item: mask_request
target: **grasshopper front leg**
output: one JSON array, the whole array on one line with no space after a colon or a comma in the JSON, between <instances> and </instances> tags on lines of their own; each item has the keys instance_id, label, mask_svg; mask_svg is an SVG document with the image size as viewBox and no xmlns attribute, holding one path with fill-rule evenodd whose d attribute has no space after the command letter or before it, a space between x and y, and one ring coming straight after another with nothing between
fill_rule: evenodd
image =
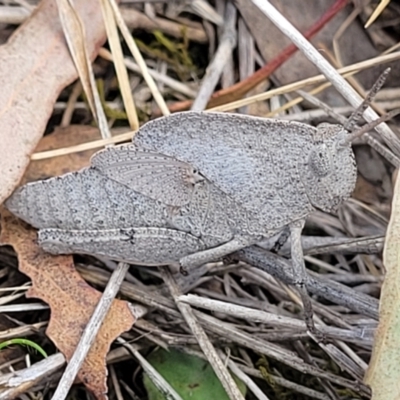
<instances>
[{"instance_id":1,"label":"grasshopper front leg","mask_svg":"<svg viewBox=\"0 0 400 400\"><path fill-rule=\"evenodd\" d=\"M306 284L308 277L305 265L303 251L301 243L301 233L305 224L305 220L300 220L289 224L291 240L291 252L292 264L294 279L294 284L299 292L303 304L305 321L309 331L317 336L319 333L314 324L312 303L308 292L306 288Z\"/></svg>"}]
</instances>

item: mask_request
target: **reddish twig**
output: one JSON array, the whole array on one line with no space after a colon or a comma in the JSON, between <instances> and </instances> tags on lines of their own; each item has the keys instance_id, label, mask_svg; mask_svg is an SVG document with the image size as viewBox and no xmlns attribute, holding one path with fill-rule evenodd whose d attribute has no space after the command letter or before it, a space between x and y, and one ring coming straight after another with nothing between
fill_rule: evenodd
<instances>
[{"instance_id":1,"label":"reddish twig","mask_svg":"<svg viewBox=\"0 0 400 400\"><path fill-rule=\"evenodd\" d=\"M224 104L238 100L261 82L266 79L298 50L294 43L288 46L272 60L249 77L227 88L215 92L207 106L208 109L219 105ZM316 34L342 9L346 6L349 0L337 0L323 15L313 26L304 33L304 36L308 39L312 38ZM193 103L192 99L183 101L177 102L169 106L170 111L173 112L183 111L189 109Z\"/></svg>"}]
</instances>

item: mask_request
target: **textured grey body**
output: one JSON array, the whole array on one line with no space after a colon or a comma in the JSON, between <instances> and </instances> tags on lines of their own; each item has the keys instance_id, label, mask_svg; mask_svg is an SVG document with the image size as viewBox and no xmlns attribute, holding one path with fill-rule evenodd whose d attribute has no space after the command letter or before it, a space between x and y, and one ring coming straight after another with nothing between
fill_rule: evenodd
<instances>
[{"instance_id":1,"label":"textured grey body","mask_svg":"<svg viewBox=\"0 0 400 400\"><path fill-rule=\"evenodd\" d=\"M95 168L91 167L61 176L27 184L17 190L6 202L6 207L16 215L39 230L39 242L46 251L56 254L82 253L106 256L117 260L146 265L157 265L177 262L183 257L230 241L236 235L241 234L234 219L238 214L237 208L233 202L229 202L221 191L204 179L192 185L191 195L187 202L179 206L166 205L161 200L155 200L105 176Z\"/></svg>"},{"instance_id":2,"label":"textured grey body","mask_svg":"<svg viewBox=\"0 0 400 400\"><path fill-rule=\"evenodd\" d=\"M233 114L190 112L176 114L149 122L142 127L133 139L133 144L109 148L94 155L91 161L92 167L73 174L27 185L15 192L5 204L11 211L39 229L39 242L44 249L56 254L76 252L107 256L119 260L148 265L160 265L178 262L181 267L188 269L218 259L284 230L285 235L289 232L294 282L301 296L306 324L311 333L321 338L313 323L312 304L306 289L307 276L301 243L301 234L307 215L315 208L330 212L337 210L340 203L351 195L356 183L356 167L351 145L352 140L391 116L386 116L349 135L377 92L382 86L389 72L385 70L378 79L364 101L344 125L321 124L316 128L300 123L258 118Z\"/></svg>"},{"instance_id":3,"label":"textured grey body","mask_svg":"<svg viewBox=\"0 0 400 400\"><path fill-rule=\"evenodd\" d=\"M341 125L322 124L317 128L301 123L246 116L237 114L188 112L174 114L167 118L161 118L145 124L133 139L134 145L140 148L158 152L188 163L200 171L205 177L247 210L256 214L260 222L261 230L270 229L278 229L298 219L303 219L314 207L327 211L334 211L342 201L350 196L355 186L356 172L354 157L350 144L338 151L336 146L347 134ZM317 157L320 153L321 163L309 156ZM322 170L325 164L328 170L325 175ZM102 153L94 156L94 162Z\"/></svg>"},{"instance_id":4,"label":"textured grey body","mask_svg":"<svg viewBox=\"0 0 400 400\"><path fill-rule=\"evenodd\" d=\"M99 152L92 157L91 167L63 176L28 184L17 190L5 204L10 210L24 220L39 229L39 241L44 249L53 253L87 253L145 265L157 265L179 262L184 266L194 266L220 257L270 236L297 221L303 221L314 208L330 211L335 210L341 201L349 197L355 185L356 169L350 144L342 145L346 133L340 125L325 125L315 128L305 124L230 114L187 112L157 119L144 125L134 138L133 144L112 147Z\"/></svg>"}]
</instances>

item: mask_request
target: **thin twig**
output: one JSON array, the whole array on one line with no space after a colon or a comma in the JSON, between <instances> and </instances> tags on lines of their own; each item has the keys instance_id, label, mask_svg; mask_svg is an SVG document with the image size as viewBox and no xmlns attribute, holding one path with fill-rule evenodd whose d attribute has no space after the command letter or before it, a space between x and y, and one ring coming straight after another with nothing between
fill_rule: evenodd
<instances>
[{"instance_id":1,"label":"thin twig","mask_svg":"<svg viewBox=\"0 0 400 400\"><path fill-rule=\"evenodd\" d=\"M123 53L120 40L119 39L115 18L110 4L110 0L101 0L101 8L107 33L108 42L110 46L113 56L114 65L125 110L127 115L131 130L137 130L139 126L138 116L132 95L128 74L123 61Z\"/></svg>"},{"instance_id":2,"label":"thin twig","mask_svg":"<svg viewBox=\"0 0 400 400\"><path fill-rule=\"evenodd\" d=\"M286 61L298 50L297 47L292 44L284 49L275 57L253 74L247 78L227 88L214 92L207 107L211 108L231 102L241 98L261 82L266 80L276 69ZM309 39L310 39L322 29L343 7L347 4L348 0L337 0L321 17L314 25L303 34ZM173 104L169 109L173 112L185 110L191 107L191 101L184 101Z\"/></svg>"},{"instance_id":3,"label":"thin twig","mask_svg":"<svg viewBox=\"0 0 400 400\"><path fill-rule=\"evenodd\" d=\"M252 0L260 9L285 35L289 37L292 41L303 53L326 77L332 84L349 102L353 107L357 108L363 101L361 97L334 68L315 48L276 8L272 6L270 2L266 0ZM400 142L392 131L387 125L383 123L376 128L388 146L393 149L396 155L400 155ZM364 113L364 118L369 122L379 118L375 111L369 106Z\"/></svg>"},{"instance_id":4,"label":"thin twig","mask_svg":"<svg viewBox=\"0 0 400 400\"><path fill-rule=\"evenodd\" d=\"M181 396L175 391L172 387L160 374L140 353L135 347L134 345L127 343L123 338L119 338L116 340L124 346L124 347L128 349L130 353L134 356L150 379L158 389L164 395L167 400L182 400Z\"/></svg>"},{"instance_id":5,"label":"thin twig","mask_svg":"<svg viewBox=\"0 0 400 400\"><path fill-rule=\"evenodd\" d=\"M141 70L143 76L158 106L164 115L169 115L170 112L167 106L163 97L159 91L157 86L152 77L147 70L147 66L132 36L123 19L117 4L116 4L115 0L109 0L111 5L119 28L126 42L131 53L135 59Z\"/></svg>"},{"instance_id":6,"label":"thin twig","mask_svg":"<svg viewBox=\"0 0 400 400\"><path fill-rule=\"evenodd\" d=\"M101 298L94 311L81 337L73 356L72 356L53 396L52 400L64 400L68 394L69 390L73 383L77 374L83 363L95 339L103 321L109 310L115 297L119 290L122 282L129 267L129 265L124 263L119 263L118 267L112 275L103 293Z\"/></svg>"},{"instance_id":7,"label":"thin twig","mask_svg":"<svg viewBox=\"0 0 400 400\"><path fill-rule=\"evenodd\" d=\"M306 87L306 86L324 82L328 79L322 74L292 83L286 85L275 89L240 100L229 103L216 107L211 108L209 111L229 111L247 105L251 104L257 101L263 101L277 95L291 92ZM390 54L378 56L364 61L352 64L337 70L338 73L344 75L348 73L357 72L375 66L396 61L400 59L400 52L396 52Z\"/></svg>"},{"instance_id":8,"label":"thin twig","mask_svg":"<svg viewBox=\"0 0 400 400\"><path fill-rule=\"evenodd\" d=\"M161 73L154 69L147 68L148 73L157 81L164 84L174 90L181 93L190 98L196 98L196 91L191 89L185 84L166 75ZM129 57L125 57L124 60L126 67L130 70L141 74L141 70L139 66L133 59ZM99 51L99 56L109 61L113 61L112 55L106 48L101 48Z\"/></svg>"},{"instance_id":9,"label":"thin twig","mask_svg":"<svg viewBox=\"0 0 400 400\"><path fill-rule=\"evenodd\" d=\"M71 0L57 0L58 12L63 29L65 38L73 61L76 67L83 87L85 91L92 114L98 125L103 139L111 138L111 136L104 111L100 99L94 76L92 65L86 47L86 41L85 28Z\"/></svg>"},{"instance_id":10,"label":"thin twig","mask_svg":"<svg viewBox=\"0 0 400 400\"><path fill-rule=\"evenodd\" d=\"M200 111L204 110L211 96L214 91L223 70L231 55L233 50L236 45L236 33L235 29L236 17L236 8L232 3L228 2L226 5L226 12L224 32L222 36L222 39L214 56L209 65L196 99L191 108L193 110Z\"/></svg>"},{"instance_id":11,"label":"thin twig","mask_svg":"<svg viewBox=\"0 0 400 400\"><path fill-rule=\"evenodd\" d=\"M207 358L210 364L228 395L231 400L244 400L244 398L237 387L235 382L229 373L226 367L221 360L208 338L205 332L197 320L190 306L179 301L178 299L180 295L178 287L174 281L172 275L167 267L161 269L162 275L165 282L168 286L178 308L192 332L195 336L200 346Z\"/></svg>"},{"instance_id":12,"label":"thin twig","mask_svg":"<svg viewBox=\"0 0 400 400\"><path fill-rule=\"evenodd\" d=\"M24 393L34 389L44 383L51 383L57 379L60 373L60 371L66 361L64 356L60 353L56 353L38 362L27 368L6 374L0 374L0 400L6 400L18 398L23 398Z\"/></svg>"}]
</instances>

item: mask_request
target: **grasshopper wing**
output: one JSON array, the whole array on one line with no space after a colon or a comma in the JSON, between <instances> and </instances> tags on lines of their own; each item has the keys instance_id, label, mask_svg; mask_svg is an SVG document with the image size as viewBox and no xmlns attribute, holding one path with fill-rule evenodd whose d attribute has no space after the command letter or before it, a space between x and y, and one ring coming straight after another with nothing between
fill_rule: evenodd
<instances>
[{"instance_id":1,"label":"grasshopper wing","mask_svg":"<svg viewBox=\"0 0 400 400\"><path fill-rule=\"evenodd\" d=\"M91 158L91 165L103 175L126 186L135 191L170 206L181 206L190 202L195 183L202 179L188 163L179 161L172 157L155 152L143 150L138 150L134 145L123 145L121 146L111 147L97 153Z\"/></svg>"}]
</instances>

